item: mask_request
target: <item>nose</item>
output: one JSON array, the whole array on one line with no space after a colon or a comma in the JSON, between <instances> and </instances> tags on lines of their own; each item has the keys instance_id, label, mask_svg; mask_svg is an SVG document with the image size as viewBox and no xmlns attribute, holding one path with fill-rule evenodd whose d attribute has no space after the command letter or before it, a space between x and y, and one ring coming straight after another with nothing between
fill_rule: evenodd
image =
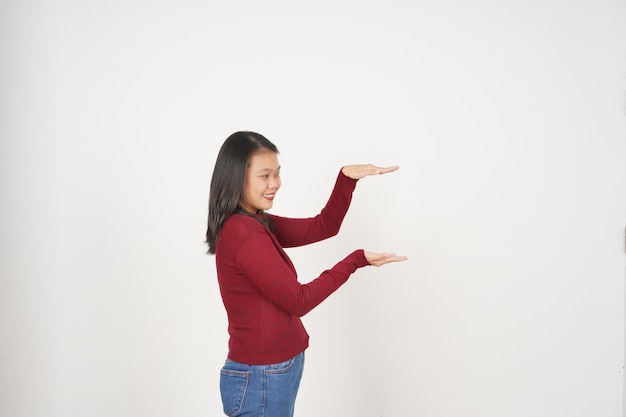
<instances>
[{"instance_id":1,"label":"nose","mask_svg":"<svg viewBox=\"0 0 626 417\"><path fill-rule=\"evenodd\" d=\"M280 185L280 179L276 177L272 177L268 184L268 187L271 189L275 189L279 187Z\"/></svg>"}]
</instances>

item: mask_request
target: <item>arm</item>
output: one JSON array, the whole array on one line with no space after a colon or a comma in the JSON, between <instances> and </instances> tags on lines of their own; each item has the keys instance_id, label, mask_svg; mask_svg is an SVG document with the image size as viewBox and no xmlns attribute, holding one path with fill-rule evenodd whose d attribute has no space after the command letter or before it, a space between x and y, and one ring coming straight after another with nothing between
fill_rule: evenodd
<instances>
[{"instance_id":1,"label":"arm","mask_svg":"<svg viewBox=\"0 0 626 417\"><path fill-rule=\"evenodd\" d=\"M264 296L277 306L293 315L301 317L318 305L345 283L349 277L358 268L369 265L363 250L356 250L338 263L332 268L323 272L319 277L304 285L298 282L295 270L286 255L276 245L267 231L263 229L252 232L241 242L236 261L241 270L245 274Z\"/></svg>"},{"instance_id":2,"label":"arm","mask_svg":"<svg viewBox=\"0 0 626 417\"><path fill-rule=\"evenodd\" d=\"M350 205L354 188L355 190L357 180L351 178L340 172L336 180L334 188L326 205L318 215L312 218L304 218L296 219L270 215L271 219L275 226L275 235L282 247L291 247L300 246L324 240L337 234Z\"/></svg>"},{"instance_id":3,"label":"arm","mask_svg":"<svg viewBox=\"0 0 626 417\"><path fill-rule=\"evenodd\" d=\"M270 215L275 227L275 236L283 247L291 247L300 246L320 241L336 235L340 228L351 202L353 192L356 186L356 182L360 179L370 175L380 175L395 171L399 168L398 166L386 167L381 167L370 164L362 164L358 165L347 165L342 168L338 176L332 193L324 209L316 216L312 218L294 219Z\"/></svg>"}]
</instances>

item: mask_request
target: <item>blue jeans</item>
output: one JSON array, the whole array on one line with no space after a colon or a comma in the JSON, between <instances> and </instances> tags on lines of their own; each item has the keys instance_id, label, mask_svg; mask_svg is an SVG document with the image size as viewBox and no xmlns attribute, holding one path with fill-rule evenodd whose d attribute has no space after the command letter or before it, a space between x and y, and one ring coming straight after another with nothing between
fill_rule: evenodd
<instances>
[{"instance_id":1,"label":"blue jeans","mask_svg":"<svg viewBox=\"0 0 626 417\"><path fill-rule=\"evenodd\" d=\"M294 413L294 406L303 371L304 361L304 351L293 358L281 363L265 365L247 365L232 361L227 359L221 370L220 383L220 389L224 413L228 416L235 417L292 417Z\"/></svg>"}]
</instances>

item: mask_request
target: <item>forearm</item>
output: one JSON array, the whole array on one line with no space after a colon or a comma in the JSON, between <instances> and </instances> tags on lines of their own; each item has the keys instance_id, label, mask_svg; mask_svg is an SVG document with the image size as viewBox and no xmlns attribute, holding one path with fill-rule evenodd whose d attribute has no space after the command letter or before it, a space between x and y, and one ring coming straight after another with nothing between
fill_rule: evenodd
<instances>
[{"instance_id":1,"label":"forearm","mask_svg":"<svg viewBox=\"0 0 626 417\"><path fill-rule=\"evenodd\" d=\"M306 314L321 303L333 293L348 280L351 275L359 268L370 264L365 258L363 250L357 250L338 263L332 268L323 272L320 276L307 284L301 285L297 300L289 310L293 314L300 317Z\"/></svg>"}]
</instances>

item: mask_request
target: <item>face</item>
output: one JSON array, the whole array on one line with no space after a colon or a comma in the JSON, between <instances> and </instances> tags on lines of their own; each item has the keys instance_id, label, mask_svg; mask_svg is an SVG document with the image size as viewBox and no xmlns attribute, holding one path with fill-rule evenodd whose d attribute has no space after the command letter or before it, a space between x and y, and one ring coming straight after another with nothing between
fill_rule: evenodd
<instances>
[{"instance_id":1,"label":"face","mask_svg":"<svg viewBox=\"0 0 626 417\"><path fill-rule=\"evenodd\" d=\"M273 200L281 184L280 173L280 167L276 153L268 152L257 153L252 155L249 162L246 174L246 181L244 187L244 194L240 203L241 207L248 212L252 213L256 213L260 210L267 210L271 208L273 204Z\"/></svg>"}]
</instances>

